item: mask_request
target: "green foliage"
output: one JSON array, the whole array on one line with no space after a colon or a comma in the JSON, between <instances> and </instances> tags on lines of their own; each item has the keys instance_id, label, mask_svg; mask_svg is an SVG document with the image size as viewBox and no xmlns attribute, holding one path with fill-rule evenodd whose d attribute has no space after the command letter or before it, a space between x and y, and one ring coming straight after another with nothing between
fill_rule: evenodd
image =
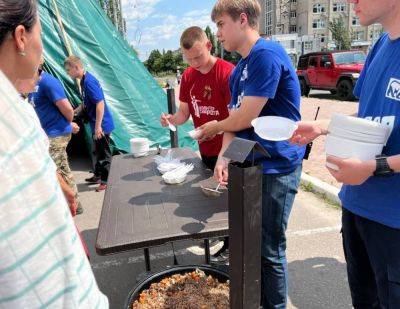
<instances>
[{"instance_id":1,"label":"green foliage","mask_svg":"<svg viewBox=\"0 0 400 309\"><path fill-rule=\"evenodd\" d=\"M148 58L144 63L148 70L153 74L157 75L161 75L164 73L171 73L175 74L178 69L182 72L187 66L184 62L182 55L180 51L173 51L169 50L167 51L163 50L162 53L158 50L152 50Z\"/></svg>"},{"instance_id":2,"label":"green foliage","mask_svg":"<svg viewBox=\"0 0 400 309\"><path fill-rule=\"evenodd\" d=\"M205 32L212 45L211 54L215 56L218 56L219 52L220 52L219 47L218 41L216 37L213 33L210 27L208 25L205 30Z\"/></svg>"},{"instance_id":3,"label":"green foliage","mask_svg":"<svg viewBox=\"0 0 400 309\"><path fill-rule=\"evenodd\" d=\"M329 22L328 28L332 34L332 39L336 45L336 49L341 50L350 50L351 48L351 34L347 29L342 18Z\"/></svg>"}]
</instances>

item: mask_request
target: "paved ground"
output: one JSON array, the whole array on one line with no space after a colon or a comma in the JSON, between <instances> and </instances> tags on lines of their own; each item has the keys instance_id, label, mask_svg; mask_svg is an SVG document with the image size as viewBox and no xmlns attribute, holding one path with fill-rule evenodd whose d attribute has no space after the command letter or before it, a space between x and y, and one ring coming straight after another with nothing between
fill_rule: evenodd
<instances>
[{"instance_id":1,"label":"paved ground","mask_svg":"<svg viewBox=\"0 0 400 309\"><path fill-rule=\"evenodd\" d=\"M296 199L288 230L288 257L290 276L289 308L318 309L351 308L340 235L340 210L326 205L312 194L305 192L300 192ZM74 159L72 165L78 184L81 200L85 210L84 214L76 217L76 221L91 250L91 263L98 283L102 291L109 297L111 308L122 308L128 293L134 285L138 276L144 272L144 263L141 250L108 256L98 256L94 251L94 247L103 198L103 193L94 193L94 186L87 186L82 180L90 174L86 172L90 167L81 160ZM181 242L174 244L179 263L184 264L203 263L203 257L192 253L191 247L198 243L190 242ZM153 270L158 270L173 264L171 246L168 245L151 249Z\"/></svg>"},{"instance_id":2,"label":"paved ground","mask_svg":"<svg viewBox=\"0 0 400 309\"><path fill-rule=\"evenodd\" d=\"M329 92L323 91L311 91L309 98L302 97L301 108L302 120L313 120L318 107L320 105L320 110L318 119L328 119L335 113L350 115L352 115L356 113L358 109L358 102L340 101L335 99ZM337 187L341 185L331 176L326 168L324 168L326 155L324 149L325 137L321 137L314 142L312 151L309 160L304 161L303 168L304 172L321 180Z\"/></svg>"}]
</instances>

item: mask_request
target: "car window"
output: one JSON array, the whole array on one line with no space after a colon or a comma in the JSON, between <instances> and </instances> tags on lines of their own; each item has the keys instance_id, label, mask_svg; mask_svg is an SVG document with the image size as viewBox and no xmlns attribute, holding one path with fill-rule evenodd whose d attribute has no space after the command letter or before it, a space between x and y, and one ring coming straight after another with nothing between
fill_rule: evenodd
<instances>
[{"instance_id":1,"label":"car window","mask_svg":"<svg viewBox=\"0 0 400 309\"><path fill-rule=\"evenodd\" d=\"M345 53L337 53L333 54L336 64L342 64L365 63L366 57L366 55L362 52L347 52Z\"/></svg>"},{"instance_id":2,"label":"car window","mask_svg":"<svg viewBox=\"0 0 400 309\"><path fill-rule=\"evenodd\" d=\"M331 62L329 55L322 55L320 61L320 66L323 68L327 67L324 65L328 62Z\"/></svg>"},{"instance_id":3,"label":"car window","mask_svg":"<svg viewBox=\"0 0 400 309\"><path fill-rule=\"evenodd\" d=\"M318 57L310 57L309 63L309 67L317 67L318 59Z\"/></svg>"},{"instance_id":4,"label":"car window","mask_svg":"<svg viewBox=\"0 0 400 309\"><path fill-rule=\"evenodd\" d=\"M306 56L302 57L299 58L298 69L306 69L307 67L309 58Z\"/></svg>"}]
</instances>

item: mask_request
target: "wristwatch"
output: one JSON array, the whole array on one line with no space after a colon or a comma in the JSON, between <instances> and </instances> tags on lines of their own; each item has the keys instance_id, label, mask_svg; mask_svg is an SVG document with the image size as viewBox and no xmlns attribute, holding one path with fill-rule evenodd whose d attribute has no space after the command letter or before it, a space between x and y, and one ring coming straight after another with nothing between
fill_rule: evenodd
<instances>
[{"instance_id":1,"label":"wristwatch","mask_svg":"<svg viewBox=\"0 0 400 309\"><path fill-rule=\"evenodd\" d=\"M387 157L382 155L379 155L375 157L376 163L376 169L373 174L375 176L382 177L386 177L393 176L394 174L394 172L390 167L387 161Z\"/></svg>"}]
</instances>

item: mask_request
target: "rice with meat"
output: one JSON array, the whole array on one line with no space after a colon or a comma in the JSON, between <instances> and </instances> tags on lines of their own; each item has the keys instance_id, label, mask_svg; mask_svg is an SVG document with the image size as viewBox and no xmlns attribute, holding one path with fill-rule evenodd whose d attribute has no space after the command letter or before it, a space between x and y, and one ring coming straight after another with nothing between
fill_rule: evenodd
<instances>
[{"instance_id":1,"label":"rice with meat","mask_svg":"<svg viewBox=\"0 0 400 309\"><path fill-rule=\"evenodd\" d=\"M220 309L229 309L229 280L225 283L221 283L216 279L211 276L206 276L203 271L196 269L195 271L183 274L176 274L163 279L158 283L151 284L150 288L141 292L138 300L134 301L132 308L135 309Z\"/></svg>"}]
</instances>

